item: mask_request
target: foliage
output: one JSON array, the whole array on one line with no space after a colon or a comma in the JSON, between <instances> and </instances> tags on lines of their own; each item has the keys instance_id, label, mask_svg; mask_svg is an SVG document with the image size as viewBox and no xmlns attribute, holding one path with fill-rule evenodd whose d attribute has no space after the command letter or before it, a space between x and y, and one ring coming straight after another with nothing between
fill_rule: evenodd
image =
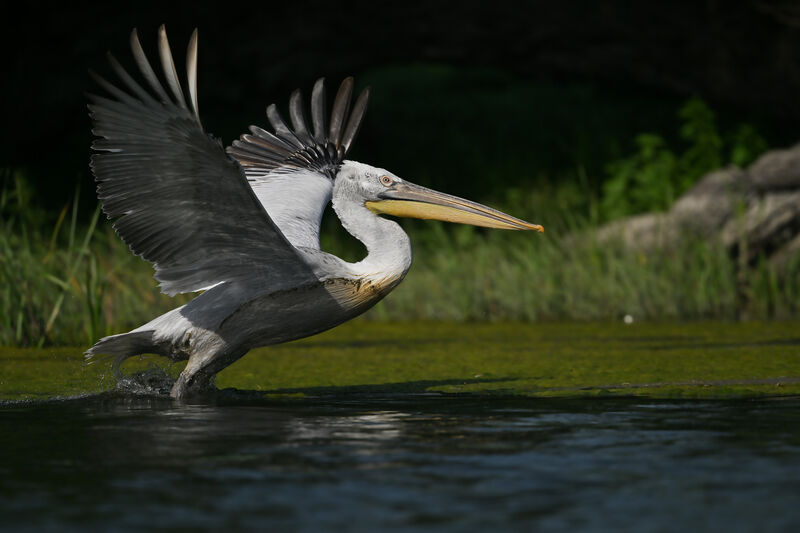
<instances>
[{"instance_id":1,"label":"foliage","mask_svg":"<svg viewBox=\"0 0 800 533\"><path fill-rule=\"evenodd\" d=\"M109 228L99 229L100 210L98 205L88 222L79 220L78 191L74 195L75 200L63 206L49 230L46 223L47 215L32 205L32 191L19 171L4 171L0 201L0 345L35 346L54 344L90 344L101 336L138 325L160 310L166 310L181 302L160 295L154 286L149 266L133 256Z\"/></svg>"},{"instance_id":2,"label":"foliage","mask_svg":"<svg viewBox=\"0 0 800 533\"><path fill-rule=\"evenodd\" d=\"M543 236L512 233L486 232L466 227L455 228L452 236L439 225L435 225L422 246L415 249L415 264L403 284L388 298L379 304L371 318L398 320L412 318L444 320L488 321L616 320L628 314L639 320L689 319L736 319L742 310L757 319L797 317L800 310L800 266L796 262L780 274L764 261L743 275L752 297L746 303L737 297L737 267L721 244L698 239L685 241L675 249L656 250L647 254L629 249L621 242L598 242L592 238L594 230L585 228L580 238L577 231L564 239L565 230L554 227Z\"/></svg>"},{"instance_id":3,"label":"foliage","mask_svg":"<svg viewBox=\"0 0 800 533\"><path fill-rule=\"evenodd\" d=\"M605 217L609 219L642 212L667 209L676 199L703 175L728 163L745 167L768 148L766 142L751 125L741 124L730 134L722 135L718 129L714 112L700 98L693 98L686 102L678 112L681 120L680 137L684 142L685 148L681 153L676 153L662 136L652 133L642 133L635 138L636 152L606 165L608 178L604 184L603 210Z\"/></svg>"},{"instance_id":4,"label":"foliage","mask_svg":"<svg viewBox=\"0 0 800 533\"><path fill-rule=\"evenodd\" d=\"M402 221L413 241L415 264L402 285L365 317L369 320L414 320L498 321L615 320L630 314L638 320L717 318L734 319L744 312L754 319L800 317L800 256L778 271L763 260L742 274L720 244L687 239L678 248L643 254L614 242L598 242L593 238L596 219L591 210L583 217L570 208L581 194L581 188L568 185L525 191L512 189L499 201L489 203L546 226L546 234L494 231L427 221ZM0 345L32 346L55 345L91 345L98 337L131 329L187 301L192 295L170 298L159 292L150 265L132 255L95 210L89 220L81 220L76 202L66 205L51 221L31 204L31 191L20 173L6 172L0 203ZM363 247L334 224L323 227L323 248L355 261L364 255ZM743 282L748 289L748 299L739 298Z\"/></svg>"},{"instance_id":5,"label":"foliage","mask_svg":"<svg viewBox=\"0 0 800 533\"><path fill-rule=\"evenodd\" d=\"M767 142L756 130L752 125L746 124L740 124L734 132L729 137L728 144L730 152L729 158L731 163L740 167L744 167L748 165L768 149Z\"/></svg>"}]
</instances>

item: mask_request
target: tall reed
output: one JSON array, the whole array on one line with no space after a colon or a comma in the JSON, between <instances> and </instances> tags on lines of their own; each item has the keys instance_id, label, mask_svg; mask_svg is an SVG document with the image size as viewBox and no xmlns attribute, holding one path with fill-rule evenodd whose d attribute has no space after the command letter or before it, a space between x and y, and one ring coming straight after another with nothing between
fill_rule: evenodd
<instances>
[{"instance_id":1,"label":"tall reed","mask_svg":"<svg viewBox=\"0 0 800 533\"><path fill-rule=\"evenodd\" d=\"M31 203L32 191L20 172L4 171L0 197L0 345L37 346L52 344L88 345L101 336L134 326L175 305L175 301L159 293L153 280L151 267L131 254L110 228L101 224L99 205L88 220L79 220L78 190L73 200L61 209L50 228L46 227L47 214ZM178 304L188 298L177 298Z\"/></svg>"},{"instance_id":2,"label":"tall reed","mask_svg":"<svg viewBox=\"0 0 800 533\"><path fill-rule=\"evenodd\" d=\"M779 268L764 260L742 273L719 243L688 238L678 247L646 254L626 248L621 242L597 242L591 217L572 216L572 210L558 204L556 192L542 191L534 195L512 194L504 200L510 212L546 225L547 234L493 231L426 221L404 222L414 245L415 263L404 282L365 317L370 320L408 320L415 319L473 321L616 320L628 314L636 320L691 319L735 319L743 315L753 319L800 319L800 253ZM151 266L130 253L96 209L87 220L81 220L76 200L65 206L52 220L31 203L31 192L20 173L6 172L0 203L0 345L37 346L58 344L87 346L101 336L126 331L192 298L190 294L171 299L158 291ZM355 261L364 253L362 247L338 230L325 229L323 247ZM748 290L748 299L740 298L742 278Z\"/></svg>"}]
</instances>

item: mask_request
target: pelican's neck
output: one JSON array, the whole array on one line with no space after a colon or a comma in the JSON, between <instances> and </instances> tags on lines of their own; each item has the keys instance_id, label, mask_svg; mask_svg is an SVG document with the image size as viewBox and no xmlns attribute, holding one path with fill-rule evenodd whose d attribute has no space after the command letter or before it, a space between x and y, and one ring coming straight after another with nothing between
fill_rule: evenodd
<instances>
[{"instance_id":1,"label":"pelican's neck","mask_svg":"<svg viewBox=\"0 0 800 533\"><path fill-rule=\"evenodd\" d=\"M332 205L345 230L365 245L368 253L363 261L348 264L356 276L391 282L400 282L412 264L412 254L409 237L396 222L380 217L365 207L363 200L355 199L358 195L348 194L346 186L339 186L337 182L332 199Z\"/></svg>"}]
</instances>

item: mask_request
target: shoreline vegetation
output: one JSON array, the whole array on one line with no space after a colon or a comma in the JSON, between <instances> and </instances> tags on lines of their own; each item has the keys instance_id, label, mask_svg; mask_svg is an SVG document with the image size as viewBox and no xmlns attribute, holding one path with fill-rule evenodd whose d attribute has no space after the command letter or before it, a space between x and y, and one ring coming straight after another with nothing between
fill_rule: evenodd
<instances>
[{"instance_id":1,"label":"shoreline vegetation","mask_svg":"<svg viewBox=\"0 0 800 533\"><path fill-rule=\"evenodd\" d=\"M618 321L627 318L639 321L770 319L793 320L800 318L800 262L778 269L763 260L741 273L739 262L729 256L721 244L687 236L678 247L645 253L629 249L621 242L596 240L596 227L585 221L556 219L555 215L541 221L548 230L544 235L482 230L464 226L448 227L441 223L408 223L414 249L414 265L402 284L363 318L369 321L429 320L444 321ZM167 296L160 293L150 265L130 253L96 209L88 224L79 224L75 205L62 211L54 228L36 226L19 212L13 218L4 217L0 233L0 252L2 267L0 287L0 346L89 345L101 336L126 331L190 300L192 295ZM363 251L353 239L329 230L323 236L323 248L355 261ZM2 198L7 213L9 194ZM521 214L533 220L536 215Z\"/></svg>"},{"instance_id":2,"label":"shoreline vegetation","mask_svg":"<svg viewBox=\"0 0 800 533\"><path fill-rule=\"evenodd\" d=\"M638 213L664 210L704 174L726 164L747 165L768 148L752 126L740 125L725 135L717 131L713 112L701 101L693 98L680 108L682 149L673 151L659 135L645 133L635 138L635 151L608 164L599 198L579 168L576 178L557 185L543 184L529 190L509 189L503 199L475 198L547 228L544 235L486 230L426 221L401 221L413 240L415 264L402 284L363 318L378 321L418 320L491 322L514 321L661 321L709 319L720 320L795 320L800 318L800 256L778 268L764 260L743 266L717 241L687 234L677 245L644 253L627 247L623 242L597 238L597 229L607 221ZM5 170L0 199L0 346L90 345L100 337L129 330L191 299L191 294L172 298L159 293L150 265L130 253L97 207L87 220L77 201L79 190L55 218L37 207L33 188L22 171ZM366 252L338 226L330 212L323 221L322 248L350 260L358 260Z\"/></svg>"}]
</instances>

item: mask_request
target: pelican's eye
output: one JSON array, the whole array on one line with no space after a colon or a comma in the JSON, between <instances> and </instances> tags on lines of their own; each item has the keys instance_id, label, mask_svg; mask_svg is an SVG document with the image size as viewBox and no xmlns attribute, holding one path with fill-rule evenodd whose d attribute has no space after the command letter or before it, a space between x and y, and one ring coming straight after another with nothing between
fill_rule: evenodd
<instances>
[{"instance_id":1,"label":"pelican's eye","mask_svg":"<svg viewBox=\"0 0 800 533\"><path fill-rule=\"evenodd\" d=\"M393 179L388 176L384 175L380 177L380 182L385 186L391 186L393 183Z\"/></svg>"}]
</instances>

